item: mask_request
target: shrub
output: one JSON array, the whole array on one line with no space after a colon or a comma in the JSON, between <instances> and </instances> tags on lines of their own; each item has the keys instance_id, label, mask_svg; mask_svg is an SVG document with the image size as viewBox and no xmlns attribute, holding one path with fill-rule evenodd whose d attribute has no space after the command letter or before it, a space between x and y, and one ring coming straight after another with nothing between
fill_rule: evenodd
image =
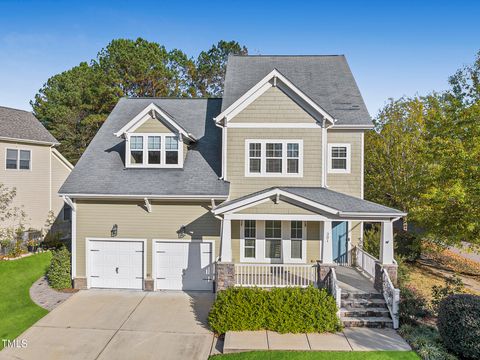
<instances>
[{"instance_id":1,"label":"shrub","mask_svg":"<svg viewBox=\"0 0 480 360\"><path fill-rule=\"evenodd\" d=\"M407 324L415 324L421 319L429 315L428 306L427 300L413 287L405 286L407 287L401 287L400 292L401 296L399 308L399 317L401 322Z\"/></svg>"},{"instance_id":2,"label":"shrub","mask_svg":"<svg viewBox=\"0 0 480 360\"><path fill-rule=\"evenodd\" d=\"M439 305L444 298L451 295L455 294L462 293L464 289L464 285L462 279L456 275L454 275L445 279L445 285L443 286L436 285L432 286L432 298L431 302L433 310L436 314L438 311Z\"/></svg>"},{"instance_id":3,"label":"shrub","mask_svg":"<svg viewBox=\"0 0 480 360\"><path fill-rule=\"evenodd\" d=\"M60 232L54 232L50 231L45 237L43 241L42 246L44 249L53 250L58 250L65 246L65 245L61 240L62 233Z\"/></svg>"},{"instance_id":4,"label":"shrub","mask_svg":"<svg viewBox=\"0 0 480 360\"><path fill-rule=\"evenodd\" d=\"M209 315L209 324L215 333L222 334L230 330L234 331L257 330L265 329L282 333L317 332L333 332L341 329L340 322L336 315L337 309L334 299L324 289L320 290L312 287L304 289L298 288L277 288L270 290L265 290L257 288L230 288L218 293Z\"/></svg>"},{"instance_id":5,"label":"shrub","mask_svg":"<svg viewBox=\"0 0 480 360\"><path fill-rule=\"evenodd\" d=\"M466 359L480 359L480 296L465 294L451 295L442 300L439 306L437 325L441 336L446 347L459 356Z\"/></svg>"},{"instance_id":6,"label":"shrub","mask_svg":"<svg viewBox=\"0 0 480 360\"><path fill-rule=\"evenodd\" d=\"M363 250L375 257L379 259L380 249L380 226L377 224L369 224L369 226L366 226L364 233L363 242L362 246Z\"/></svg>"},{"instance_id":7,"label":"shrub","mask_svg":"<svg viewBox=\"0 0 480 360\"><path fill-rule=\"evenodd\" d=\"M66 248L62 248L54 252L50 266L47 273L47 278L49 283L52 288L57 289L71 288L70 264L70 252Z\"/></svg>"},{"instance_id":8,"label":"shrub","mask_svg":"<svg viewBox=\"0 0 480 360\"><path fill-rule=\"evenodd\" d=\"M423 360L454 360L456 357L448 353L443 344L440 336L437 330L432 327L424 325L417 326L407 325L402 325L399 330L399 334L404 338Z\"/></svg>"},{"instance_id":9,"label":"shrub","mask_svg":"<svg viewBox=\"0 0 480 360\"><path fill-rule=\"evenodd\" d=\"M402 230L397 230L395 236L395 253L398 255L403 257L406 261L413 262L420 258L422 251L422 242L420 238L418 238L412 233Z\"/></svg>"}]
</instances>

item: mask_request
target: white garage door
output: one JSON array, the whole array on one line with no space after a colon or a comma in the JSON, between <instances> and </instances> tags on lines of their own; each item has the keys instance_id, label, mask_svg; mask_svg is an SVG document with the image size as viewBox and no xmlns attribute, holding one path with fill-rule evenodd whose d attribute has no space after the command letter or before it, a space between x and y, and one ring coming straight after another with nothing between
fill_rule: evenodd
<instances>
[{"instance_id":1,"label":"white garage door","mask_svg":"<svg viewBox=\"0 0 480 360\"><path fill-rule=\"evenodd\" d=\"M142 241L121 241L89 240L89 273L90 287L103 288L143 289L144 248Z\"/></svg>"},{"instance_id":2,"label":"white garage door","mask_svg":"<svg viewBox=\"0 0 480 360\"><path fill-rule=\"evenodd\" d=\"M212 243L208 242L177 242L157 241L155 248L156 289L179 290L192 290L213 291L213 264Z\"/></svg>"}]
</instances>

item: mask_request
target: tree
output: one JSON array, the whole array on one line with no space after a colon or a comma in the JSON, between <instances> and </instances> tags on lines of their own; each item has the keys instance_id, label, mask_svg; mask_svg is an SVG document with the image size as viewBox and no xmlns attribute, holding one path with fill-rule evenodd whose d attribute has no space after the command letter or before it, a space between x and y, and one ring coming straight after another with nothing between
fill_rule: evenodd
<instances>
[{"instance_id":1,"label":"tree","mask_svg":"<svg viewBox=\"0 0 480 360\"><path fill-rule=\"evenodd\" d=\"M196 70L194 79L197 95L205 97L221 97L223 94L223 88L228 56L231 54L240 55L247 55L248 51L245 46L241 46L238 42L234 41L227 42L222 40L217 43L217 45L213 45L208 51L202 51L199 55L196 62Z\"/></svg>"},{"instance_id":2,"label":"tree","mask_svg":"<svg viewBox=\"0 0 480 360\"><path fill-rule=\"evenodd\" d=\"M14 204L14 200L16 196L16 189L14 188L10 189L0 182L0 240L2 244L10 242L10 243L17 239L24 231L27 221L27 216L22 207L16 206Z\"/></svg>"},{"instance_id":3,"label":"tree","mask_svg":"<svg viewBox=\"0 0 480 360\"><path fill-rule=\"evenodd\" d=\"M374 121L376 130L366 134L365 141L365 193L367 199L408 212L416 206L423 190L427 167L423 153L426 145L424 138L425 128L424 109L423 102L418 98L403 98L395 101L391 100L380 112ZM403 226L406 230L408 222L405 217Z\"/></svg>"},{"instance_id":4,"label":"tree","mask_svg":"<svg viewBox=\"0 0 480 360\"><path fill-rule=\"evenodd\" d=\"M31 102L35 115L60 142L59 149L72 163L76 163L106 118L120 98L125 96L134 97L175 97L218 96L223 90L223 79L228 54L247 54L246 48L233 41L229 42L221 41L206 52L202 52L195 62L179 49L167 51L164 46L139 38L135 40L123 39L112 40L90 63L84 62L62 73L52 76L42 87Z\"/></svg>"}]
</instances>

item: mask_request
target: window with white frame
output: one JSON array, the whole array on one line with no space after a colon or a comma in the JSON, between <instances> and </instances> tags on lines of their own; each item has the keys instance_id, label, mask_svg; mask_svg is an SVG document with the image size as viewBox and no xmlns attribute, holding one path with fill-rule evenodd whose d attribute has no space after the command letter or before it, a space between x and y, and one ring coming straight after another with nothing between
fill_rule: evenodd
<instances>
[{"instance_id":1,"label":"window with white frame","mask_svg":"<svg viewBox=\"0 0 480 360\"><path fill-rule=\"evenodd\" d=\"M291 226L290 231L291 229L290 244L290 255L291 259L302 259L302 255L303 253L302 249L303 237L303 221L291 221Z\"/></svg>"},{"instance_id":2,"label":"window with white frame","mask_svg":"<svg viewBox=\"0 0 480 360\"><path fill-rule=\"evenodd\" d=\"M245 176L263 176L267 177L278 176L294 176L301 177L303 174L303 140L246 140L246 149Z\"/></svg>"},{"instance_id":3,"label":"window with white frame","mask_svg":"<svg viewBox=\"0 0 480 360\"><path fill-rule=\"evenodd\" d=\"M6 160L5 169L10 169L31 170L31 150L14 149L10 149L6 148Z\"/></svg>"},{"instance_id":4,"label":"window with white frame","mask_svg":"<svg viewBox=\"0 0 480 360\"><path fill-rule=\"evenodd\" d=\"M329 144L328 147L329 156L328 171L331 173L350 173L350 156L351 158L350 149L350 144Z\"/></svg>"},{"instance_id":5,"label":"window with white frame","mask_svg":"<svg viewBox=\"0 0 480 360\"><path fill-rule=\"evenodd\" d=\"M141 134L134 133L130 134L127 134L127 146L126 167L164 167L169 168L182 166L183 158L183 146L181 146L178 136L171 134Z\"/></svg>"},{"instance_id":6,"label":"window with white frame","mask_svg":"<svg viewBox=\"0 0 480 360\"><path fill-rule=\"evenodd\" d=\"M282 239L281 241L282 233L282 227L281 221L277 220L266 220L265 223L265 258L270 259L280 259L282 254Z\"/></svg>"},{"instance_id":7,"label":"window with white frame","mask_svg":"<svg viewBox=\"0 0 480 360\"><path fill-rule=\"evenodd\" d=\"M244 223L244 258L255 258L256 256L256 221L254 220L245 220Z\"/></svg>"}]
</instances>

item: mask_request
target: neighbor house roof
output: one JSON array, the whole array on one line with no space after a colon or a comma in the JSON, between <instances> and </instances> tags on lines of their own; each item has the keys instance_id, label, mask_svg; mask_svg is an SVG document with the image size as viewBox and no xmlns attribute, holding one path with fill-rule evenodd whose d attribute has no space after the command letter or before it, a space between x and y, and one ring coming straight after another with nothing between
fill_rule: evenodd
<instances>
[{"instance_id":1,"label":"neighbor house roof","mask_svg":"<svg viewBox=\"0 0 480 360\"><path fill-rule=\"evenodd\" d=\"M167 196L180 195L186 197L214 195L224 197L228 195L229 183L219 179L221 172L221 131L216 126L212 118L219 114L222 99L141 98L122 98L117 104L100 129L60 190L60 194L76 195L119 196ZM191 144L182 168L167 169L163 168L124 168L125 140L114 135L151 103L168 113L179 125L194 136L197 141Z\"/></svg>"},{"instance_id":2,"label":"neighbor house roof","mask_svg":"<svg viewBox=\"0 0 480 360\"><path fill-rule=\"evenodd\" d=\"M264 198L278 195L288 197L292 195L295 200L312 202L322 206L325 210L340 216L370 216L374 215L379 216L402 216L406 214L398 210L342 193L321 187L272 187L232 200L224 202L212 210L216 214L220 214L251 203L252 204Z\"/></svg>"},{"instance_id":3,"label":"neighbor house roof","mask_svg":"<svg viewBox=\"0 0 480 360\"><path fill-rule=\"evenodd\" d=\"M5 107L0 106L0 139L8 139L31 142L36 142L57 145L59 143L32 113L27 111Z\"/></svg>"},{"instance_id":4,"label":"neighbor house roof","mask_svg":"<svg viewBox=\"0 0 480 360\"><path fill-rule=\"evenodd\" d=\"M273 70L276 69L305 94L330 114L337 120L336 125L371 126L372 121L344 55L327 55L325 56L229 56L225 80L222 111L226 109Z\"/></svg>"}]
</instances>

